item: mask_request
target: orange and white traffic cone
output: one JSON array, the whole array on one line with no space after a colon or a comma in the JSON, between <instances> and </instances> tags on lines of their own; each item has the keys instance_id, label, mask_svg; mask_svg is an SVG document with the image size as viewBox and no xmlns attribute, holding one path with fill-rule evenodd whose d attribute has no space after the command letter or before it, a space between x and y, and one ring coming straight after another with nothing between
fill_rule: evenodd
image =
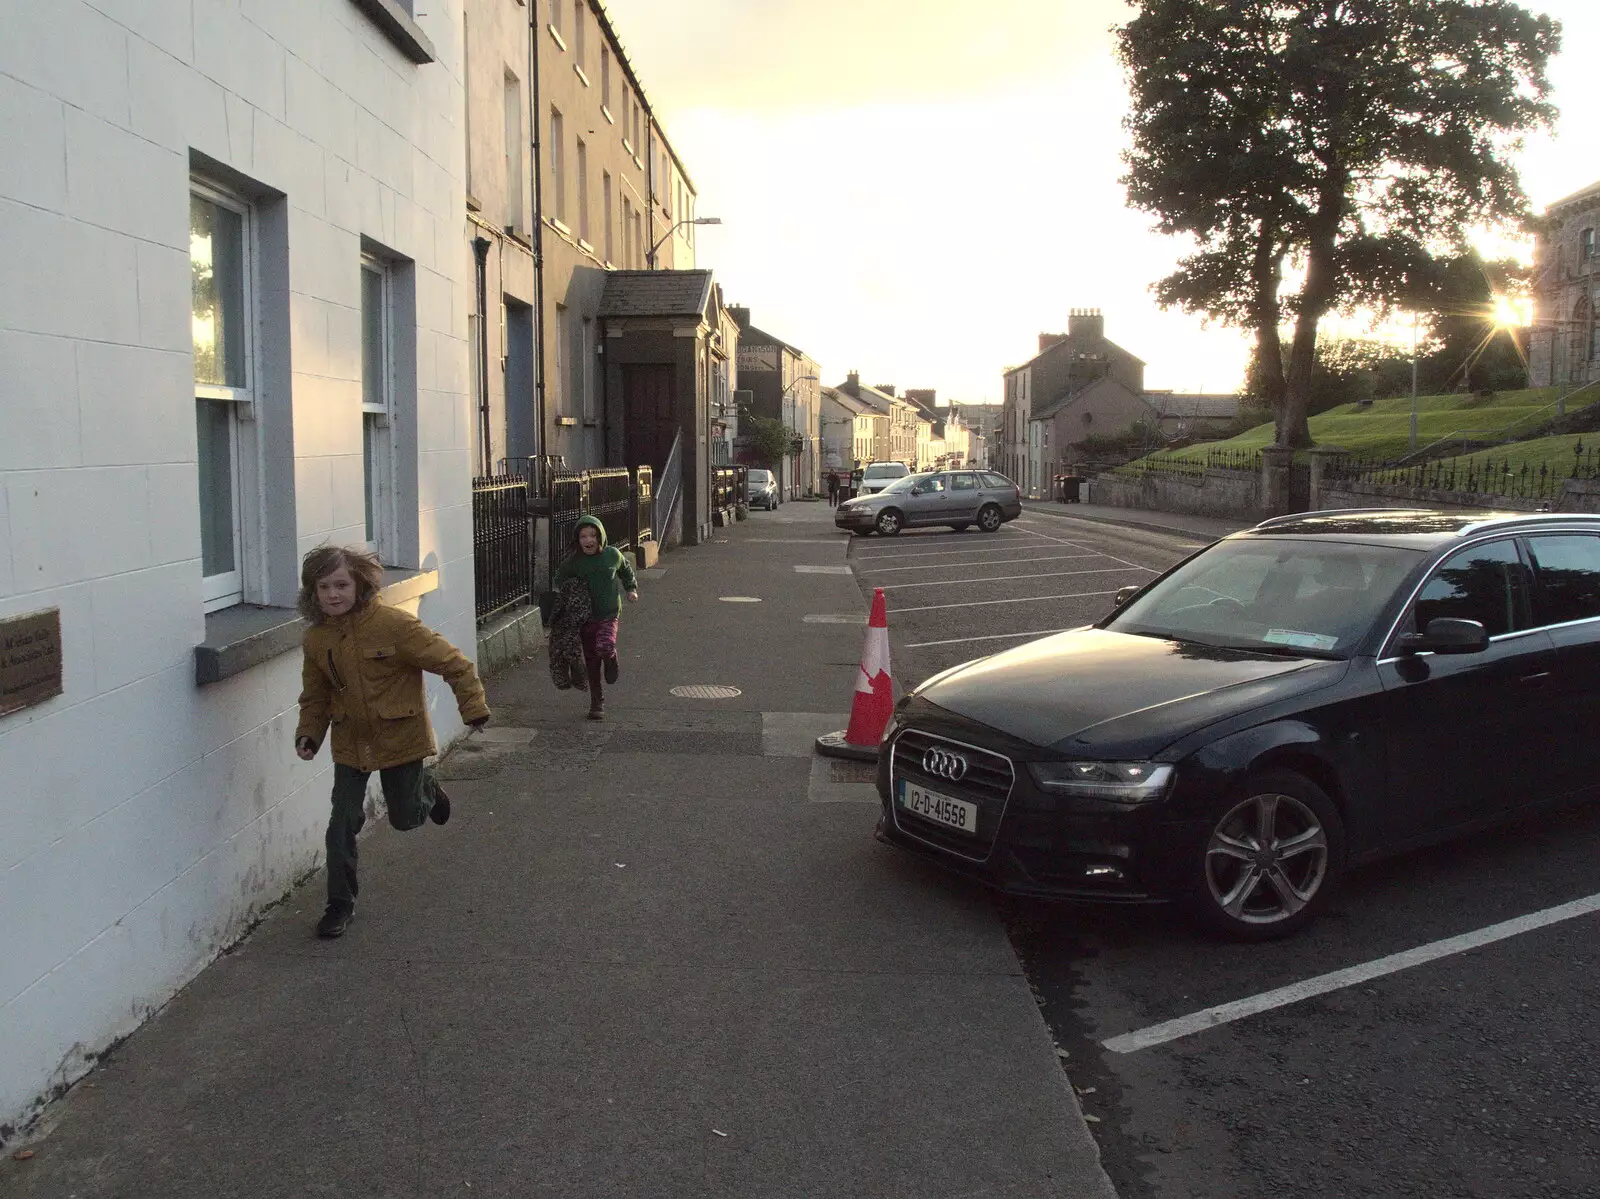
<instances>
[{"instance_id":1,"label":"orange and white traffic cone","mask_svg":"<svg viewBox=\"0 0 1600 1199\"><path fill-rule=\"evenodd\" d=\"M848 728L841 732L830 733L817 738L816 749L823 754L865 760L876 760L882 739L893 713L894 697L884 591L878 587L874 593L863 651L853 691L851 713Z\"/></svg>"}]
</instances>

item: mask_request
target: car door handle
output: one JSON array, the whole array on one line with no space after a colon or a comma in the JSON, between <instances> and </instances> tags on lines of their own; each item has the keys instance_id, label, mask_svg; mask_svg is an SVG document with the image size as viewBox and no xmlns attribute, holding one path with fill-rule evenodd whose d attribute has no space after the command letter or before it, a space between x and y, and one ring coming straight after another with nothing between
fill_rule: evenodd
<instances>
[{"instance_id":1,"label":"car door handle","mask_svg":"<svg viewBox=\"0 0 1600 1199\"><path fill-rule=\"evenodd\" d=\"M1536 685L1541 684L1550 677L1550 671L1542 671L1520 677L1520 682L1531 685Z\"/></svg>"}]
</instances>

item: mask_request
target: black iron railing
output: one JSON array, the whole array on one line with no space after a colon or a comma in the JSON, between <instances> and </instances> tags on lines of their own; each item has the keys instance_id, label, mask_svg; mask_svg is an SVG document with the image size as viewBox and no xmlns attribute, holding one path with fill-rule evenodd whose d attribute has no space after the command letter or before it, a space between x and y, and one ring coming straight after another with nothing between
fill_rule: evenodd
<instances>
[{"instance_id":1,"label":"black iron railing","mask_svg":"<svg viewBox=\"0 0 1600 1199\"><path fill-rule=\"evenodd\" d=\"M654 537L653 525L654 497L653 475L651 466L645 465L634 469L633 515L632 534L633 544L636 548Z\"/></svg>"},{"instance_id":2,"label":"black iron railing","mask_svg":"<svg viewBox=\"0 0 1600 1199\"><path fill-rule=\"evenodd\" d=\"M633 482L629 470L620 467L589 470L587 474L586 512L600 519L606 526L609 543L623 549L630 548L633 525Z\"/></svg>"},{"instance_id":3,"label":"black iron railing","mask_svg":"<svg viewBox=\"0 0 1600 1199\"><path fill-rule=\"evenodd\" d=\"M1600 479L1600 453L1580 442L1575 444L1571 467L1560 461L1514 462L1510 458L1486 455L1434 460L1410 464L1346 456L1331 461L1324 467L1324 478L1329 481L1358 482L1464 494L1539 500L1557 499L1570 479Z\"/></svg>"},{"instance_id":4,"label":"black iron railing","mask_svg":"<svg viewBox=\"0 0 1600 1199\"><path fill-rule=\"evenodd\" d=\"M540 499L548 499L550 484L555 475L566 470L564 456L558 455L504 458L500 462L500 474L517 476L525 479L533 496Z\"/></svg>"},{"instance_id":5,"label":"black iron railing","mask_svg":"<svg viewBox=\"0 0 1600 1199\"><path fill-rule=\"evenodd\" d=\"M528 486L526 480L515 474L475 478L472 487L475 567L475 612L479 624L506 610L531 599L533 575L533 537L528 505Z\"/></svg>"}]
</instances>

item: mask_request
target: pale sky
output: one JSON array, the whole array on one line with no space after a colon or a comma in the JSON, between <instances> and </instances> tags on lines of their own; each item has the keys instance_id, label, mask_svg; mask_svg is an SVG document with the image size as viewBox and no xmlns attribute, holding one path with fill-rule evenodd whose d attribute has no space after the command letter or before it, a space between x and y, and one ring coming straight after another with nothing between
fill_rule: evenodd
<instances>
[{"instance_id":1,"label":"pale sky","mask_svg":"<svg viewBox=\"0 0 1600 1199\"><path fill-rule=\"evenodd\" d=\"M1155 307L1147 289L1181 256L1181 244L1150 232L1150 218L1127 207L1119 180L1126 94L1109 29L1132 12L1118 0L606 0L607 10L699 194L697 212L726 223L697 230L699 265L715 269L728 302L750 306L754 323L812 355L829 384L858 368L865 382L937 388L940 400L997 401L1003 369L1033 356L1038 332L1064 330L1072 308L1100 308L1110 338L1147 361L1148 387L1224 391L1240 385L1248 348L1245 334ZM1530 6L1565 23L1565 50L1552 66L1553 98L1563 111L1555 138L1532 139L1522 157L1525 185L1536 207L1600 180L1600 76L1591 65L1600 46L1600 2L1549 0Z\"/></svg>"}]
</instances>

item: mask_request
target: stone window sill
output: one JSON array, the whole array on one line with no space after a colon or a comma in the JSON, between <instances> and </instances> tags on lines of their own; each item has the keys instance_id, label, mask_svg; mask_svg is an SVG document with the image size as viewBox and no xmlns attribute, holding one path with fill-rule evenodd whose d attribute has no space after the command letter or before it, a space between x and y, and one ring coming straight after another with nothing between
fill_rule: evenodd
<instances>
[{"instance_id":1,"label":"stone window sill","mask_svg":"<svg viewBox=\"0 0 1600 1199\"><path fill-rule=\"evenodd\" d=\"M401 52L418 66L435 61L437 56L434 47L410 14L395 0L353 0Z\"/></svg>"},{"instance_id":2,"label":"stone window sill","mask_svg":"<svg viewBox=\"0 0 1600 1199\"><path fill-rule=\"evenodd\" d=\"M195 680L197 687L219 682L272 659L300 649L306 623L293 608L240 605L206 614L206 640L195 648ZM414 571L386 568L381 596L389 604L399 604L439 589L438 571Z\"/></svg>"}]
</instances>

